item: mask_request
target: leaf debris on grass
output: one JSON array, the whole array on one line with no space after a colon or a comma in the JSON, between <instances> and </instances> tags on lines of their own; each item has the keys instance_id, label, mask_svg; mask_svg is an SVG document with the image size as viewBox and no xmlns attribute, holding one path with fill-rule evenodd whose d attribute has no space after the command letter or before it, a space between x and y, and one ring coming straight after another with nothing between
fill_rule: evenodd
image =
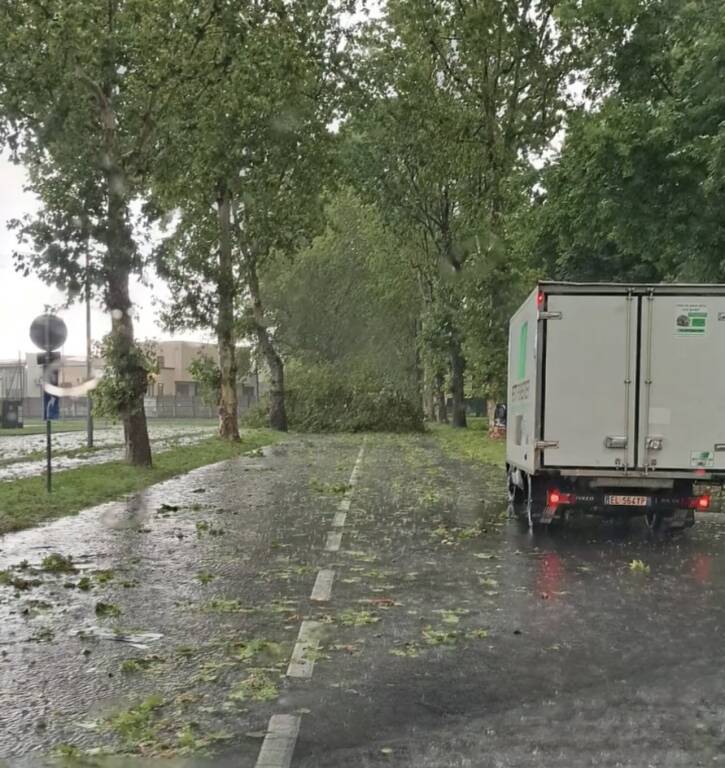
<instances>
[{"instance_id":1,"label":"leaf debris on grass","mask_svg":"<svg viewBox=\"0 0 725 768\"><path fill-rule=\"evenodd\" d=\"M8 569L6 570L0 570L0 586L9 586L14 588L18 591L26 591L40 585L41 581L38 579L29 579L15 575Z\"/></svg>"},{"instance_id":2,"label":"leaf debris on grass","mask_svg":"<svg viewBox=\"0 0 725 768\"><path fill-rule=\"evenodd\" d=\"M121 609L116 604L100 601L95 604L95 612L98 617L109 617L114 618L119 617L122 613Z\"/></svg>"},{"instance_id":3,"label":"leaf debris on grass","mask_svg":"<svg viewBox=\"0 0 725 768\"><path fill-rule=\"evenodd\" d=\"M343 626L362 626L376 623L380 621L380 617L375 614L365 610L347 610L337 614L337 621Z\"/></svg>"},{"instance_id":4,"label":"leaf debris on grass","mask_svg":"<svg viewBox=\"0 0 725 768\"><path fill-rule=\"evenodd\" d=\"M156 735L158 723L157 712L165 703L160 695L152 695L139 703L115 714L107 720L108 725L119 737L126 746L137 749L145 743L153 740Z\"/></svg>"},{"instance_id":5,"label":"leaf debris on grass","mask_svg":"<svg viewBox=\"0 0 725 768\"><path fill-rule=\"evenodd\" d=\"M268 701L276 698L279 694L278 686L279 676L273 677L269 670L260 668L250 668L248 676L239 682L229 696L229 699L236 702L245 702L250 700L257 701Z\"/></svg>"},{"instance_id":6,"label":"leaf debris on grass","mask_svg":"<svg viewBox=\"0 0 725 768\"><path fill-rule=\"evenodd\" d=\"M647 574L651 573L650 572L650 566L646 564L642 560L638 559L634 559L629 563L629 567L632 572Z\"/></svg>"},{"instance_id":7,"label":"leaf debris on grass","mask_svg":"<svg viewBox=\"0 0 725 768\"><path fill-rule=\"evenodd\" d=\"M77 569L73 563L72 555L65 556L60 553L52 553L41 560L41 567L42 570L52 573L77 573Z\"/></svg>"}]
</instances>

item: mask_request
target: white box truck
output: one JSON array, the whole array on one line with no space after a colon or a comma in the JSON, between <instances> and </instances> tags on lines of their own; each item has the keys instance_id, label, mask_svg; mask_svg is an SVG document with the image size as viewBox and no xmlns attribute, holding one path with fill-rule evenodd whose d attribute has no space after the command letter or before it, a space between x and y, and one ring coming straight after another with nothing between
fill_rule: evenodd
<instances>
[{"instance_id":1,"label":"white box truck","mask_svg":"<svg viewBox=\"0 0 725 768\"><path fill-rule=\"evenodd\" d=\"M531 526L564 519L574 511L614 515L643 515L652 529L687 527L694 523L694 511L709 509L710 495L696 492L709 485L721 484L725 475L725 285L564 283L541 281L511 319L509 331L507 434L507 480L509 499L515 512Z\"/></svg>"}]
</instances>

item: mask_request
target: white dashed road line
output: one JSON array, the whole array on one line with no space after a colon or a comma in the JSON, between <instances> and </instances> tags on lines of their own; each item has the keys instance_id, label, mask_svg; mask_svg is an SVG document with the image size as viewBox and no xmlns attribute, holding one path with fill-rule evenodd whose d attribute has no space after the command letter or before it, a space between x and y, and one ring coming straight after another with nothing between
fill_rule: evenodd
<instances>
[{"instance_id":1,"label":"white dashed road line","mask_svg":"<svg viewBox=\"0 0 725 768\"><path fill-rule=\"evenodd\" d=\"M296 715L290 715L278 714L271 717L265 738L256 763L256 768L288 768L291 764L295 746L300 727L301 717Z\"/></svg>"},{"instance_id":2,"label":"white dashed road line","mask_svg":"<svg viewBox=\"0 0 725 768\"><path fill-rule=\"evenodd\" d=\"M301 625L297 641L293 650L291 660L287 672L288 677L307 679L311 678L314 667L316 652L319 647L319 636L320 622L305 620Z\"/></svg>"},{"instance_id":3,"label":"white dashed road line","mask_svg":"<svg viewBox=\"0 0 725 768\"><path fill-rule=\"evenodd\" d=\"M332 552L337 552L339 549L341 544L342 532L340 531L330 531L327 535L326 545L325 546L325 551Z\"/></svg>"},{"instance_id":4,"label":"white dashed road line","mask_svg":"<svg viewBox=\"0 0 725 768\"><path fill-rule=\"evenodd\" d=\"M301 717L294 715L273 715L270 719L268 729L256 763L256 768L290 768L296 742L300 729ZM313 673L316 653L319 648L319 633L322 625L317 621L305 620L301 624L298 636L286 674L289 677L309 680ZM341 546L342 532L351 504L351 497L356 485L365 449L364 439L349 479L349 488L340 502L332 522L333 530L328 532L324 551L337 552ZM321 569L318 573L310 598L311 602L326 602L330 600L335 573L332 569Z\"/></svg>"},{"instance_id":5,"label":"white dashed road line","mask_svg":"<svg viewBox=\"0 0 725 768\"><path fill-rule=\"evenodd\" d=\"M330 600L335 572L330 569L321 569L318 574L310 597L310 601L319 602L325 602Z\"/></svg>"}]
</instances>

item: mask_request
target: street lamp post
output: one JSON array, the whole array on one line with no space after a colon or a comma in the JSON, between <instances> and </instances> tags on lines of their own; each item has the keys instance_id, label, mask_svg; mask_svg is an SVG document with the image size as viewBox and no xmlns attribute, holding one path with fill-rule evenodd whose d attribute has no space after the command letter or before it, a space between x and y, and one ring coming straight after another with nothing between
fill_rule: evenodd
<instances>
[{"instance_id":1,"label":"street lamp post","mask_svg":"<svg viewBox=\"0 0 725 768\"><path fill-rule=\"evenodd\" d=\"M89 269L89 255L88 248L86 248L85 257L85 287L86 321L86 380L90 381L92 377L92 363L91 316L91 285ZM93 448L94 432L92 406L92 398L90 389L87 395L87 448Z\"/></svg>"}]
</instances>

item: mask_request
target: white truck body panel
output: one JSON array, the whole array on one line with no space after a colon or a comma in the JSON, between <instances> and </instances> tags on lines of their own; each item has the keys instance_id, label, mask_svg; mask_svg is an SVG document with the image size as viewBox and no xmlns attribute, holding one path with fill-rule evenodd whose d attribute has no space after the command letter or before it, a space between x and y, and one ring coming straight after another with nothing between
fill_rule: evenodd
<instances>
[{"instance_id":1,"label":"white truck body panel","mask_svg":"<svg viewBox=\"0 0 725 768\"><path fill-rule=\"evenodd\" d=\"M640 388L642 395L639 430L639 452L648 464L655 460L654 469L725 470L725 298L709 296L657 296L650 300L644 299L643 320L643 359ZM649 451L646 444L648 437L661 441L661 448ZM646 363L649 356L650 362L649 372ZM646 354L649 345L652 354Z\"/></svg>"},{"instance_id":2,"label":"white truck body panel","mask_svg":"<svg viewBox=\"0 0 725 768\"><path fill-rule=\"evenodd\" d=\"M540 358L538 351L540 342L537 303L538 290L535 290L528 298L511 319L510 328L508 358L509 383L508 388L507 427L507 454L509 461L531 473L535 472L535 456L534 445L537 433L537 412L538 400L536 390L536 384L539 379L537 368Z\"/></svg>"},{"instance_id":3,"label":"white truck body panel","mask_svg":"<svg viewBox=\"0 0 725 768\"><path fill-rule=\"evenodd\" d=\"M635 415L634 397L629 396L636 369L636 319L633 299L623 295L607 296L553 295L548 299L547 310L561 314L561 318L546 321L545 389L545 408L543 414L544 440L557 443L557 447L544 450L543 462L546 466L605 468L634 467L634 459L634 430L629 430Z\"/></svg>"},{"instance_id":4,"label":"white truck body panel","mask_svg":"<svg viewBox=\"0 0 725 768\"><path fill-rule=\"evenodd\" d=\"M507 463L532 475L542 471L628 477L709 477L725 472L725 285L649 285L540 283L511 319L509 337Z\"/></svg>"}]
</instances>

